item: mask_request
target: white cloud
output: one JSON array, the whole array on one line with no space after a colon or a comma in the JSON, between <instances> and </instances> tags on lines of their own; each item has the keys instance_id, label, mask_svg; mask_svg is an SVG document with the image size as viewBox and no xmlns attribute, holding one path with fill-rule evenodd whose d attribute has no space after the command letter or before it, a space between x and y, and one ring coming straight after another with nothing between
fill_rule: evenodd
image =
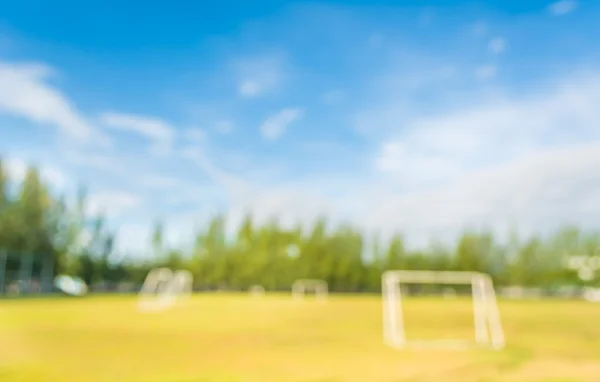
<instances>
[{"instance_id":1,"label":"white cloud","mask_svg":"<svg viewBox=\"0 0 600 382\"><path fill-rule=\"evenodd\" d=\"M507 47L507 43L505 39L501 37L495 37L489 41L488 46L489 51L494 54L499 54L505 51Z\"/></svg>"},{"instance_id":2,"label":"white cloud","mask_svg":"<svg viewBox=\"0 0 600 382\"><path fill-rule=\"evenodd\" d=\"M507 156L516 155L533 149L540 145L569 143L568 137L589 137L595 135L593 126L600 124L600 113L595 106L600 100L600 77L585 76L531 96L492 102L452 113L414 120L409 123L404 133L382 144L376 164L381 171L396 171L406 175L414 173L432 177L453 175L453 169L463 169L471 165L497 159L489 156L503 154ZM571 133L565 137L564 134L567 129ZM436 171L443 175L435 175Z\"/></svg>"},{"instance_id":3,"label":"white cloud","mask_svg":"<svg viewBox=\"0 0 600 382\"><path fill-rule=\"evenodd\" d=\"M151 189L171 189L183 184L177 179L172 177L145 171L134 171L132 168L128 167L125 159L114 156L110 156L101 154L91 153L85 155L79 152L73 151L66 153L65 158L69 163L79 166L101 170L112 175L116 175L131 184ZM131 173L136 173L136 176L132 177Z\"/></svg>"},{"instance_id":4,"label":"white cloud","mask_svg":"<svg viewBox=\"0 0 600 382\"><path fill-rule=\"evenodd\" d=\"M202 129L198 128L191 128L184 130L183 134L185 138L195 143L204 143L206 139L206 135Z\"/></svg>"},{"instance_id":5,"label":"white cloud","mask_svg":"<svg viewBox=\"0 0 600 382\"><path fill-rule=\"evenodd\" d=\"M63 171L56 167L48 164L44 164L38 167L41 179L52 187L59 189L59 190L64 189L68 182L68 178ZM8 158L3 163L7 171L9 177L13 182L20 183L24 180L25 177L30 164L27 162L19 158Z\"/></svg>"},{"instance_id":6,"label":"white cloud","mask_svg":"<svg viewBox=\"0 0 600 382\"><path fill-rule=\"evenodd\" d=\"M195 146L191 146L180 151L179 154L184 158L190 161L200 169L212 180L217 184L225 188L232 196L236 197L247 192L247 183L243 180L225 171L214 165L212 161L206 155L203 147Z\"/></svg>"},{"instance_id":7,"label":"white cloud","mask_svg":"<svg viewBox=\"0 0 600 382\"><path fill-rule=\"evenodd\" d=\"M383 172L392 174L397 177L398 181L402 181L404 188L413 188L446 180L460 171L460 166L454 161L449 161L444 155L418 155L415 151L419 148L414 148L397 141L391 141L383 144L375 163L377 169Z\"/></svg>"},{"instance_id":8,"label":"white cloud","mask_svg":"<svg viewBox=\"0 0 600 382\"><path fill-rule=\"evenodd\" d=\"M42 168L40 173L43 180L47 181L50 184L59 189L63 189L67 184L68 180L66 175L62 171L55 167L50 166L46 166Z\"/></svg>"},{"instance_id":9,"label":"white cloud","mask_svg":"<svg viewBox=\"0 0 600 382\"><path fill-rule=\"evenodd\" d=\"M253 80L244 80L239 86L238 90L240 95L244 97L251 97L259 95L263 90L263 87L260 82Z\"/></svg>"},{"instance_id":10,"label":"white cloud","mask_svg":"<svg viewBox=\"0 0 600 382\"><path fill-rule=\"evenodd\" d=\"M378 232L387 240L395 232L403 232L410 247L422 247L435 237L450 244L464 228L478 228L493 229L501 238L515 223L522 234L546 233L565 224L575 223L585 228L599 228L600 200L596 197L600 191L600 178L596 170L600 164L600 142L536 151L525 157L476 170L465 172L430 190L421 188L408 192L397 192L380 181L367 183L356 180L339 188L346 188L343 196L327 195L327 190L340 180L332 176L328 185L315 179L307 180L304 185L292 184L259 188L232 201L228 216L231 231L247 211L253 211L258 221L264 222L273 217L279 217L282 225L291 228L297 223L311 224L320 216L327 216L331 227L348 220L367 233Z\"/></svg>"},{"instance_id":11,"label":"white cloud","mask_svg":"<svg viewBox=\"0 0 600 382\"><path fill-rule=\"evenodd\" d=\"M486 80L495 77L497 73L497 67L494 65L484 65L477 67L475 71L475 77L481 80Z\"/></svg>"},{"instance_id":12,"label":"white cloud","mask_svg":"<svg viewBox=\"0 0 600 382\"><path fill-rule=\"evenodd\" d=\"M167 123L159 119L137 115L125 114L108 112L102 114L100 117L101 122L108 127L121 130L134 132L155 140L171 140L173 137L173 128Z\"/></svg>"},{"instance_id":13,"label":"white cloud","mask_svg":"<svg viewBox=\"0 0 600 382\"><path fill-rule=\"evenodd\" d=\"M289 125L297 121L303 117L303 110L299 108L287 108L267 118L263 123L260 128L261 133L264 138L268 140L276 140L284 134Z\"/></svg>"},{"instance_id":14,"label":"white cloud","mask_svg":"<svg viewBox=\"0 0 600 382\"><path fill-rule=\"evenodd\" d=\"M422 233L457 231L467 224L488 224L496 228L501 223L516 222L532 230L573 219L576 223L597 224L590 215L600 207L590 195L600 192L600 179L592 169L600 162L600 113L596 106L600 101L600 76L588 75L569 80L551 88L541 88L535 93L525 97L497 100L447 114L416 119L407 124L403 132L382 143L373 165L382 173L378 192L383 194L367 198L377 200L382 206L379 212L369 218L372 225L382 228L389 222L389 228L399 228ZM404 190L401 194L391 192L388 183Z\"/></svg>"},{"instance_id":15,"label":"white cloud","mask_svg":"<svg viewBox=\"0 0 600 382\"><path fill-rule=\"evenodd\" d=\"M16 182L21 182L24 178L26 174L28 166L26 162L20 159L14 158L10 158L3 161L3 164L7 170L8 176L10 179Z\"/></svg>"},{"instance_id":16,"label":"white cloud","mask_svg":"<svg viewBox=\"0 0 600 382\"><path fill-rule=\"evenodd\" d=\"M555 16L559 16L567 14L573 11L578 5L577 1L573 0L563 0L552 3L548 8L548 11Z\"/></svg>"},{"instance_id":17,"label":"white cloud","mask_svg":"<svg viewBox=\"0 0 600 382\"><path fill-rule=\"evenodd\" d=\"M170 206L179 206L183 205L190 206L197 206L201 208L206 206L206 200L210 200L214 202L221 199L226 199L227 194L220 185L208 182L196 183L191 183L177 182L179 183L169 194L165 195L165 203ZM217 207L216 203L213 206ZM221 208L221 204L218 207Z\"/></svg>"},{"instance_id":18,"label":"white cloud","mask_svg":"<svg viewBox=\"0 0 600 382\"><path fill-rule=\"evenodd\" d=\"M163 223L163 245L167 248L182 248L185 250L192 247L194 240L194 235L201 222L205 222L210 216L201 213L189 212L188 213L167 215L160 218ZM153 254L152 239L152 235L153 225L152 221L145 220L143 221L130 221L120 225L117 233L116 244L116 251L121 254L128 254L142 258L147 258Z\"/></svg>"},{"instance_id":19,"label":"white cloud","mask_svg":"<svg viewBox=\"0 0 600 382\"><path fill-rule=\"evenodd\" d=\"M153 141L154 145L151 150L155 154L160 155L164 155L170 152L170 148L175 134L175 130L169 123L157 118L137 115L107 112L100 115L100 122L106 127L118 130L132 132L143 136Z\"/></svg>"},{"instance_id":20,"label":"white cloud","mask_svg":"<svg viewBox=\"0 0 600 382\"><path fill-rule=\"evenodd\" d=\"M168 176L157 174L143 174L135 182L144 187L155 189L172 189L177 187L182 186L182 182L175 178Z\"/></svg>"},{"instance_id":21,"label":"white cloud","mask_svg":"<svg viewBox=\"0 0 600 382\"><path fill-rule=\"evenodd\" d=\"M97 215L104 214L110 218L122 216L131 210L143 204L141 196L129 192L117 190L107 190L109 191L104 191L92 193L88 198L87 213L91 215Z\"/></svg>"},{"instance_id":22,"label":"white cloud","mask_svg":"<svg viewBox=\"0 0 600 382\"><path fill-rule=\"evenodd\" d=\"M169 156L172 152L172 146L170 141L165 141L161 142L158 142L151 146L149 152L153 155L159 157L164 157L162 158Z\"/></svg>"},{"instance_id":23,"label":"white cloud","mask_svg":"<svg viewBox=\"0 0 600 382\"><path fill-rule=\"evenodd\" d=\"M150 223L146 222L144 224L140 223L128 223L119 225L115 242L115 251L121 255L126 254L132 255L135 257L148 258L152 255L151 238L151 231L152 227Z\"/></svg>"},{"instance_id":24,"label":"white cloud","mask_svg":"<svg viewBox=\"0 0 600 382\"><path fill-rule=\"evenodd\" d=\"M69 100L58 90L50 85L47 81L53 72L51 68L40 64L19 64L0 62L0 112L11 115L24 118L36 123L47 124L58 128L61 133L80 142L92 142L106 146L110 144L109 140L94 129L78 112Z\"/></svg>"},{"instance_id":25,"label":"white cloud","mask_svg":"<svg viewBox=\"0 0 600 382\"><path fill-rule=\"evenodd\" d=\"M594 197L600 190L600 179L595 170L600 164L600 143L555 149L541 150L519 160L466 173L452 182L431 191L379 196L379 207L366 219L370 228L387 231L402 230L421 244L434 234L452 236L466 227L483 227L505 230L513 223L528 234L547 231L566 223L577 223L587 227L600 227L596 218L600 212L600 202Z\"/></svg>"},{"instance_id":26,"label":"white cloud","mask_svg":"<svg viewBox=\"0 0 600 382\"><path fill-rule=\"evenodd\" d=\"M84 153L77 151L69 151L64 154L67 161L72 164L79 166L92 168L114 172L119 172L122 167L123 163L116 159L115 157L103 154L93 153L88 152Z\"/></svg>"},{"instance_id":27,"label":"white cloud","mask_svg":"<svg viewBox=\"0 0 600 382\"><path fill-rule=\"evenodd\" d=\"M273 218L277 218L283 227L291 228L298 223L308 225L314 222L317 217L324 216L335 220L339 215L332 201L309 188L299 188L295 186L280 186L272 188L258 188L233 200L228 212L228 222L230 232L236 227L248 211L252 212L254 217L258 223L265 223Z\"/></svg>"},{"instance_id":28,"label":"white cloud","mask_svg":"<svg viewBox=\"0 0 600 382\"><path fill-rule=\"evenodd\" d=\"M274 54L241 59L234 64L237 75L237 89L238 93L241 97L250 98L255 97L277 90L281 84L284 78L284 60L282 56Z\"/></svg>"},{"instance_id":29,"label":"white cloud","mask_svg":"<svg viewBox=\"0 0 600 382\"><path fill-rule=\"evenodd\" d=\"M374 164L382 173L367 182L354 178L338 192L335 185L344 181L339 174L330 174L329 184L313 176L305 182L309 187L297 185L275 185L269 188L254 188L252 192L234 200L231 210L232 217L239 220L245 210L254 210L261 220L273 215L281 216L286 225L296 221L310 222L323 213L339 221L339 217L347 217L367 232L378 231L388 235L395 231L405 232L410 245L423 245L434 236L444 239L453 239L463 228L490 228L500 233L506 232L514 223L526 234L545 232L566 223L599 228L600 201L595 197L600 191L600 178L594 169L600 165L600 131L594 128L600 124L600 113L595 106L600 102L600 77L589 76L568 80L554 87L538 88L536 92L523 97L475 103L466 109L424 118L418 118L407 124L399 135L382 143Z\"/></svg>"}]
</instances>

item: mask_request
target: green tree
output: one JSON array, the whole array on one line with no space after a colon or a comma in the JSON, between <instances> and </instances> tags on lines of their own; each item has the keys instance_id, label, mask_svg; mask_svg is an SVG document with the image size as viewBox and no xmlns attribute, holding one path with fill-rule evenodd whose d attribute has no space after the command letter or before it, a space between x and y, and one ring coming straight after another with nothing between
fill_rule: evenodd
<instances>
[{"instance_id":1,"label":"green tree","mask_svg":"<svg viewBox=\"0 0 600 382\"><path fill-rule=\"evenodd\" d=\"M9 197L8 193L9 181L4 164L0 157L0 214L4 208L8 206L9 202Z\"/></svg>"},{"instance_id":2,"label":"green tree","mask_svg":"<svg viewBox=\"0 0 600 382\"><path fill-rule=\"evenodd\" d=\"M483 234L479 234L472 232L465 232L460 238L456 250L455 265L455 269L465 271L476 271L487 272L489 265L488 258L493 247L493 236L487 233Z\"/></svg>"},{"instance_id":3,"label":"green tree","mask_svg":"<svg viewBox=\"0 0 600 382\"><path fill-rule=\"evenodd\" d=\"M406 253L402 236L396 233L392 238L387 251L385 259L385 270L396 270L405 269L406 263Z\"/></svg>"},{"instance_id":4,"label":"green tree","mask_svg":"<svg viewBox=\"0 0 600 382\"><path fill-rule=\"evenodd\" d=\"M163 237L164 227L162 221L156 219L152 233L151 242L155 258L158 259L162 258L164 249Z\"/></svg>"}]
</instances>

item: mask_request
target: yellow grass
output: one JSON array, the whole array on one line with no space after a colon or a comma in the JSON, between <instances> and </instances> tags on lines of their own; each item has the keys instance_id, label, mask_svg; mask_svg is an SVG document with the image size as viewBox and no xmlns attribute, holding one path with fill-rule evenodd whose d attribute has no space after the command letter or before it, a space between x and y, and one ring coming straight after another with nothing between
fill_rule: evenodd
<instances>
[{"instance_id":1,"label":"yellow grass","mask_svg":"<svg viewBox=\"0 0 600 382\"><path fill-rule=\"evenodd\" d=\"M551 382L600 381L600 304L570 301L500 301L500 308L508 345L504 351L477 350L463 351L400 351L391 349L382 344L381 323L381 299L374 296L331 296L328 303L320 304L313 300L294 302L287 294L254 298L244 295L203 294L162 313L141 313L137 311L135 298L131 296L16 300L0 300L0 381L157 382L243 381L260 382L332 382L336 381L367 382L431 381L436 382ZM473 337L471 307L469 299L452 300L418 299L406 301L406 327L409 338Z\"/></svg>"}]
</instances>

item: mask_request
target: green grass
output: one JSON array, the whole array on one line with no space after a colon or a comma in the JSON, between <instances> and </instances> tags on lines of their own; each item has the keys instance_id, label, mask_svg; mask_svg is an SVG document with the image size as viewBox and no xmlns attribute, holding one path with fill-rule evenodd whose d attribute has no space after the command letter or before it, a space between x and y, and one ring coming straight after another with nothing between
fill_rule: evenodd
<instances>
[{"instance_id":1,"label":"green grass","mask_svg":"<svg viewBox=\"0 0 600 382\"><path fill-rule=\"evenodd\" d=\"M500 301L500 307L508 348L499 352L484 350L454 351L400 351L388 348L382 343L381 324L381 299L374 296L331 296L328 303L320 304L313 300L294 302L289 296L276 295L257 299L244 295L206 294L195 297L161 313L138 313L135 298L131 296L11 300L0 300L0 381L121 382L199 382L203 381L230 382L338 382L342 381L371 382L425 381L440 382L567 382L598 381L600 377L600 304L571 301ZM467 299L448 300L416 299L405 301L406 327L409 338L473 337L471 302Z\"/></svg>"}]
</instances>

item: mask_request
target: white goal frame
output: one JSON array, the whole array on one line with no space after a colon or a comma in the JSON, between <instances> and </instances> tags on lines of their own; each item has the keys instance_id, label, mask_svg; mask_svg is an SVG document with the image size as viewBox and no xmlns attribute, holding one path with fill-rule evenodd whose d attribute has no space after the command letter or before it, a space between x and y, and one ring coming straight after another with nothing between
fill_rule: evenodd
<instances>
[{"instance_id":1,"label":"white goal frame","mask_svg":"<svg viewBox=\"0 0 600 382\"><path fill-rule=\"evenodd\" d=\"M261 297L265 295L265 289L263 286L259 285L253 285L249 288L249 292L250 296L255 297Z\"/></svg>"},{"instance_id":2,"label":"white goal frame","mask_svg":"<svg viewBox=\"0 0 600 382\"><path fill-rule=\"evenodd\" d=\"M177 299L186 298L190 296L192 292L193 277L190 271L185 270L181 270L174 272L168 268L155 268L149 272L139 293L138 306L140 310L148 311L149 310L163 310L172 306Z\"/></svg>"},{"instance_id":3,"label":"white goal frame","mask_svg":"<svg viewBox=\"0 0 600 382\"><path fill-rule=\"evenodd\" d=\"M191 296L193 287L193 277L191 272L187 270L179 270L174 272L172 277L169 283L169 293L178 298L188 298Z\"/></svg>"},{"instance_id":4,"label":"white goal frame","mask_svg":"<svg viewBox=\"0 0 600 382\"><path fill-rule=\"evenodd\" d=\"M383 314L383 334L385 343L394 348L402 349L407 348L436 348L461 349L470 348L474 343L470 340L415 340L407 341L402 310L402 301L401 284L464 284L472 286L473 306L475 333L475 345L499 350L505 346L505 340L495 293L491 277L487 274L475 272L429 271L387 271L382 274Z\"/></svg>"},{"instance_id":5,"label":"white goal frame","mask_svg":"<svg viewBox=\"0 0 600 382\"><path fill-rule=\"evenodd\" d=\"M323 280L313 279L301 279L295 281L292 286L292 297L296 300L302 300L307 290L311 290L314 291L317 300L323 302L327 300L328 296L328 286L327 282Z\"/></svg>"}]
</instances>

